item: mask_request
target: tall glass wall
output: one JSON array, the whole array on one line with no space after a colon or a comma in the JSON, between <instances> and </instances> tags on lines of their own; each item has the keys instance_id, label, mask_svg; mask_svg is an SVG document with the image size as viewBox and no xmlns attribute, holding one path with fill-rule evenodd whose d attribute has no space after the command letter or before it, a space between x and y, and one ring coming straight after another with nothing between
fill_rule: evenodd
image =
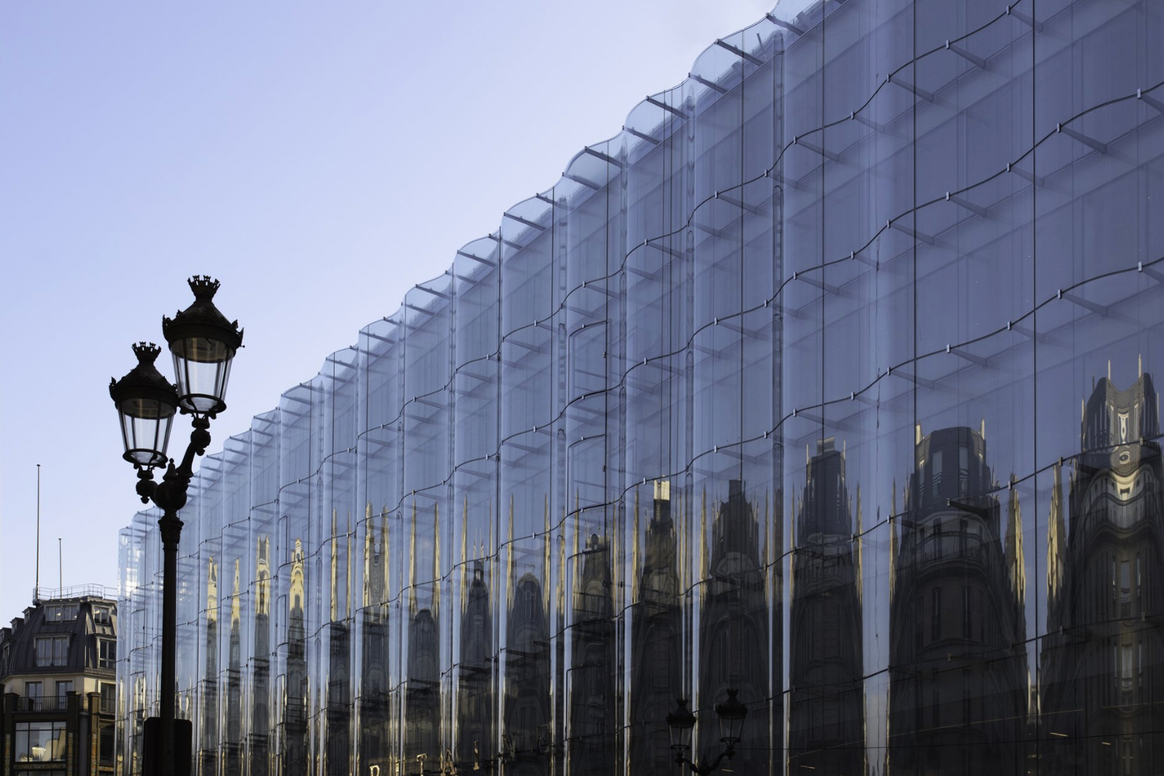
<instances>
[{"instance_id":1,"label":"tall glass wall","mask_svg":"<svg viewBox=\"0 0 1164 776\"><path fill-rule=\"evenodd\" d=\"M723 751L715 709L733 690L748 711L730 770L751 774L1164 773L1164 481L1156 381L1164 367L1164 6L1152 0L830 0L789 19L775 14L710 46L684 82L635 106L618 136L582 150L555 187L504 212L497 231L457 250L446 274L413 288L396 314L375 322L216 454L205 457L185 511L179 575L178 715L194 720L193 765L198 774L654 774L678 773L665 719L683 697L698 717L690 757L707 762ZM120 770L141 773L142 720L157 713L161 566L155 513L141 512L122 533Z\"/></svg>"}]
</instances>

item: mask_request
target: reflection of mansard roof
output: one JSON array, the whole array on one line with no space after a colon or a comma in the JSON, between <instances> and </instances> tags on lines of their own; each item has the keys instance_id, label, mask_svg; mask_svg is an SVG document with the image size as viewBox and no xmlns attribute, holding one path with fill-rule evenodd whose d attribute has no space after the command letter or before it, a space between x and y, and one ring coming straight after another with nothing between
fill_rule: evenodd
<instances>
[{"instance_id":1,"label":"reflection of mansard roof","mask_svg":"<svg viewBox=\"0 0 1164 776\"><path fill-rule=\"evenodd\" d=\"M982 432L966 427L953 427L936 430L918 440L915 452L915 466L910 493L917 501L911 508L923 510L948 507L951 500L962 500L981 496L993 489L992 474L986 462L986 443Z\"/></svg>"},{"instance_id":2,"label":"reflection of mansard roof","mask_svg":"<svg viewBox=\"0 0 1164 776\"><path fill-rule=\"evenodd\" d=\"M818 442L818 454L809 461L806 474L806 484L797 532L801 538L807 539L814 535L836 535L848 537L852 534L852 521L849 509L848 494L845 482L845 459L842 453L834 449L832 438Z\"/></svg>"},{"instance_id":3,"label":"reflection of mansard roof","mask_svg":"<svg viewBox=\"0 0 1164 776\"><path fill-rule=\"evenodd\" d=\"M1082 431L1082 451L1099 451L1112 445L1139 443L1140 439L1153 438L1159 431L1157 397L1150 374L1145 373L1125 391L1119 391L1107 377L1099 379L1086 405Z\"/></svg>"},{"instance_id":4,"label":"reflection of mansard roof","mask_svg":"<svg viewBox=\"0 0 1164 776\"><path fill-rule=\"evenodd\" d=\"M757 562L759 549L758 526L751 505L747 503L742 480L732 478L729 482L729 496L727 501L721 504L713 529L712 566L716 566L729 556L737 554Z\"/></svg>"}]
</instances>

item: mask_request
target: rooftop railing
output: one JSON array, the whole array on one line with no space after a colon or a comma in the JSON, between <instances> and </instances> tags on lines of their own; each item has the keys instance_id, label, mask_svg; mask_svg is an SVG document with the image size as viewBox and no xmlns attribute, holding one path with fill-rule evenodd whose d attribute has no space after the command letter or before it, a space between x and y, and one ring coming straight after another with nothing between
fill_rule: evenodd
<instances>
[{"instance_id":1,"label":"rooftop railing","mask_svg":"<svg viewBox=\"0 0 1164 776\"><path fill-rule=\"evenodd\" d=\"M111 600L117 600L117 589L97 584L84 584L54 589L50 588L33 587L33 601L38 603L48 601L93 597Z\"/></svg>"}]
</instances>

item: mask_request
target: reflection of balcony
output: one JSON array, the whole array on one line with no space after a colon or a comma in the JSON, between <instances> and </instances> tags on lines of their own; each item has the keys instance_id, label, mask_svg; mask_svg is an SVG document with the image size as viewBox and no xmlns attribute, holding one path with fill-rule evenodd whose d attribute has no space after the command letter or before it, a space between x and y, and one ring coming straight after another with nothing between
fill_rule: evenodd
<instances>
[{"instance_id":1,"label":"reflection of balcony","mask_svg":"<svg viewBox=\"0 0 1164 776\"><path fill-rule=\"evenodd\" d=\"M951 533L942 533L928 535L914 545L914 561L917 566L940 562L965 562L986 565L990 558L987 545L979 536L973 534Z\"/></svg>"}]
</instances>

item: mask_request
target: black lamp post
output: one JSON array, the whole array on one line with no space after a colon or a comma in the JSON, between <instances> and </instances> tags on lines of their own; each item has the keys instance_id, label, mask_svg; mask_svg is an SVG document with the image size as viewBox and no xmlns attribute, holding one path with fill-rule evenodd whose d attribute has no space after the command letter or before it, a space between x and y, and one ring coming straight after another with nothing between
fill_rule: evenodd
<instances>
[{"instance_id":1,"label":"black lamp post","mask_svg":"<svg viewBox=\"0 0 1164 776\"><path fill-rule=\"evenodd\" d=\"M747 714L747 709L737 698L737 689L727 689L728 700L716 705L715 709L719 720L721 739L725 749L713 761L699 764L688 758L687 754L691 749L691 738L696 719L693 713L687 707L687 699L678 698L676 710L666 716L667 722L671 736L671 747L675 754L675 762L680 765L686 764L697 776L706 776L716 770L724 759L732 759L735 753L735 745L739 743L742 726Z\"/></svg>"},{"instance_id":2,"label":"black lamp post","mask_svg":"<svg viewBox=\"0 0 1164 776\"><path fill-rule=\"evenodd\" d=\"M119 413L126 458L138 472L137 492L144 504L152 501L164 513L158 522L163 545L163 623L162 627L160 747L154 749L162 759L156 766L164 776L188 773L188 763L179 764L176 759L175 732L176 557L182 526L177 514L186 504L194 457L203 454L210 443L209 421L226 408L225 397L231 362L242 343L243 331L225 318L212 302L220 283L207 276L194 276L188 281L196 301L172 319L163 317L163 333L171 352L178 381L174 386L153 365L161 349L152 343L138 343L132 347L140 363L120 380L111 380L110 393ZM191 440L178 467L166 453L173 417L177 412L193 415ZM161 484L153 481L153 468L167 465ZM182 748L188 752L188 740Z\"/></svg>"}]
</instances>

